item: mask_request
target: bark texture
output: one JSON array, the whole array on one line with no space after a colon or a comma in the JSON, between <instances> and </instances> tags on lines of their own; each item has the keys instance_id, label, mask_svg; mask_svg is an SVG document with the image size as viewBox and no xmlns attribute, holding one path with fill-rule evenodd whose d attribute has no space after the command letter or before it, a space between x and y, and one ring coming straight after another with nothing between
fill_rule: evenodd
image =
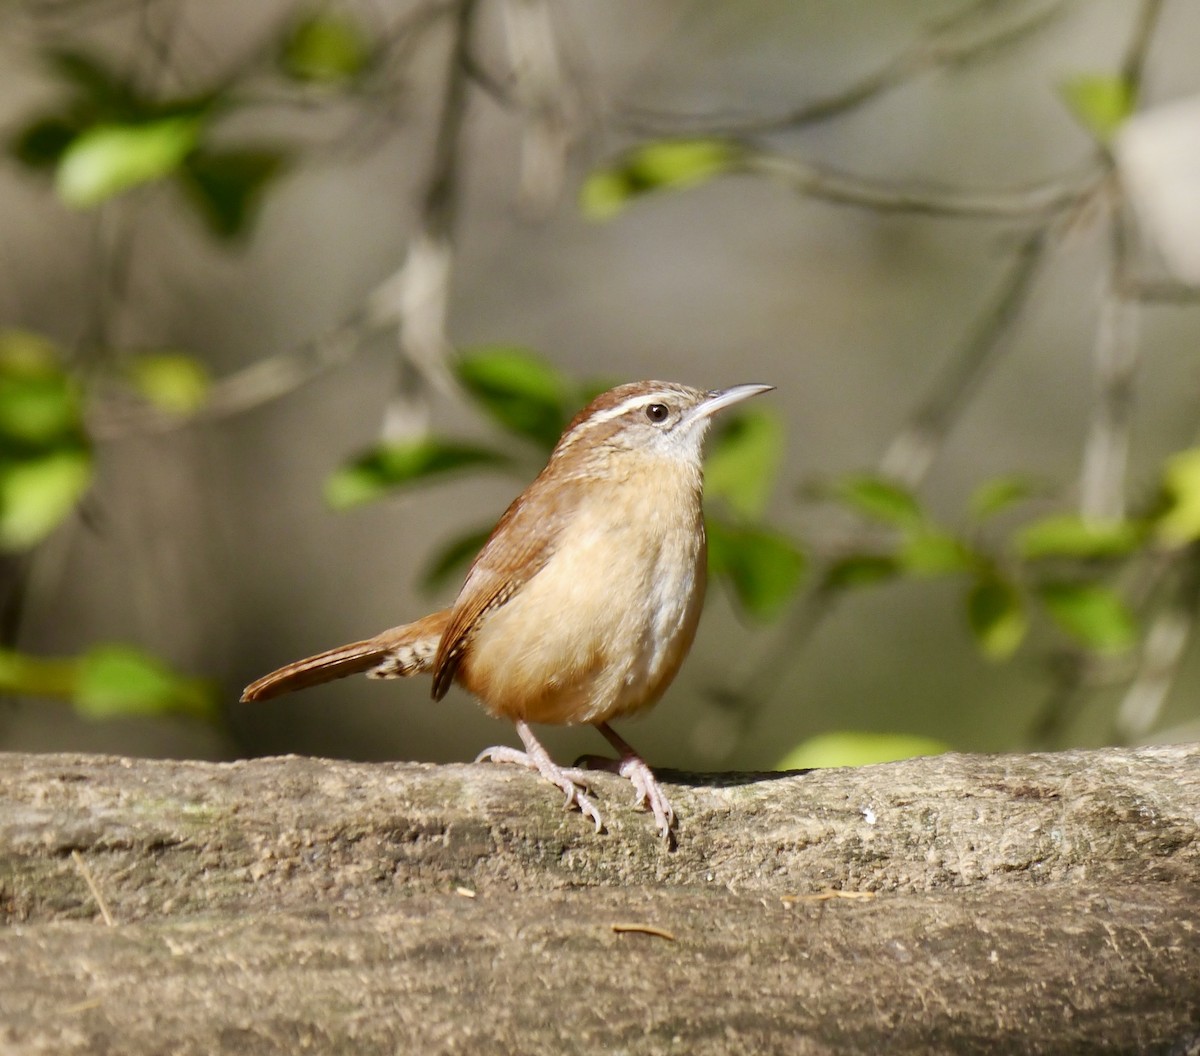
<instances>
[{"instance_id":1,"label":"bark texture","mask_svg":"<svg viewBox=\"0 0 1200 1056\"><path fill-rule=\"evenodd\" d=\"M0 755L0 1053L683 1053L1200 1053L1200 746L1001 757L951 755L859 769L786 774L665 775L680 819L678 849L666 851L618 778L598 773L594 784L609 830L600 836L533 775L495 766L368 765L303 758L263 759L227 765L59 755Z\"/></svg>"}]
</instances>

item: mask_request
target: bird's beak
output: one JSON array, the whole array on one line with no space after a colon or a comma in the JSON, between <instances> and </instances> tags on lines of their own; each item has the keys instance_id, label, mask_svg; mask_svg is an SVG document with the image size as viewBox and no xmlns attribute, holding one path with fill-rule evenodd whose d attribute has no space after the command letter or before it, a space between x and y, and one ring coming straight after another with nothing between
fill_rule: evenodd
<instances>
[{"instance_id":1,"label":"bird's beak","mask_svg":"<svg viewBox=\"0 0 1200 1056\"><path fill-rule=\"evenodd\" d=\"M737 385L721 390L714 390L706 393L704 400L695 406L688 416L689 421L709 417L728 406L759 394L773 390L775 386L764 384L751 383Z\"/></svg>"}]
</instances>

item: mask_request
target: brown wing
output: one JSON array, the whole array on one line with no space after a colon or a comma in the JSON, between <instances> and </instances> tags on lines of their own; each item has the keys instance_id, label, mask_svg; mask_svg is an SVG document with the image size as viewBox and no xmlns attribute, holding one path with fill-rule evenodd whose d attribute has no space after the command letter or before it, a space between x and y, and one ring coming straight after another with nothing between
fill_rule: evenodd
<instances>
[{"instance_id":1,"label":"brown wing","mask_svg":"<svg viewBox=\"0 0 1200 1056\"><path fill-rule=\"evenodd\" d=\"M446 694L462 659L464 652L480 621L489 611L506 602L543 568L555 551L565 525L570 521L584 494L579 481L556 479L549 482L544 471L507 509L473 563L450 613L449 622L442 636L433 666L433 698L438 701Z\"/></svg>"}]
</instances>

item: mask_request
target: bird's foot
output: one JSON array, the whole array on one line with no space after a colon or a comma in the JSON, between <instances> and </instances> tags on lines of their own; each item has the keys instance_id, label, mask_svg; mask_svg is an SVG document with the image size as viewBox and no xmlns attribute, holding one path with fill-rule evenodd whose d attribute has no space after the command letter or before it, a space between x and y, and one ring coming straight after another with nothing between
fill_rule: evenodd
<instances>
[{"instance_id":1,"label":"bird's foot","mask_svg":"<svg viewBox=\"0 0 1200 1056\"><path fill-rule=\"evenodd\" d=\"M586 817L594 823L597 832L602 831L603 823L600 813L586 793L590 788L587 771L579 768L560 766L554 762L526 724L518 721L516 727L526 746L526 752L506 746L494 746L486 749L476 757L476 762L487 760L499 763L516 764L535 771L562 791L565 795L564 810L574 806Z\"/></svg>"},{"instance_id":2,"label":"bird's foot","mask_svg":"<svg viewBox=\"0 0 1200 1056\"><path fill-rule=\"evenodd\" d=\"M650 767L630 745L605 723L600 723L597 728L621 754L621 758L617 760L594 756L586 756L581 760L588 769L601 769L616 773L630 781L636 793L635 804L647 807L653 814L658 835L670 844L672 840L672 832L675 822L675 812Z\"/></svg>"},{"instance_id":3,"label":"bird's foot","mask_svg":"<svg viewBox=\"0 0 1200 1056\"><path fill-rule=\"evenodd\" d=\"M675 822L675 812L649 766L638 756L627 756L617 760L599 756L587 755L578 760L589 770L602 770L616 774L629 780L635 791L635 806L645 806L653 814L658 835L669 842Z\"/></svg>"}]
</instances>

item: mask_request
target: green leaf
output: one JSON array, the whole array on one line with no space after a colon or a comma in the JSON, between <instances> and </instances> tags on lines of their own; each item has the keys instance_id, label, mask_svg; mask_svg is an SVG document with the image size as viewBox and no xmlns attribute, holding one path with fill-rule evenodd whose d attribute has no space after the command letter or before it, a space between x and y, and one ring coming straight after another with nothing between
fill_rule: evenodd
<instances>
[{"instance_id":1,"label":"green leaf","mask_svg":"<svg viewBox=\"0 0 1200 1056\"><path fill-rule=\"evenodd\" d=\"M1129 82L1123 76L1082 74L1064 81L1060 89L1063 98L1075 118L1102 144L1108 143L1118 128L1132 113L1136 104L1135 94Z\"/></svg>"},{"instance_id":2,"label":"green leaf","mask_svg":"<svg viewBox=\"0 0 1200 1056\"><path fill-rule=\"evenodd\" d=\"M865 517L903 529L917 528L925 522L925 516L918 500L908 489L886 478L873 474L849 475L833 482L828 489L830 497Z\"/></svg>"},{"instance_id":3,"label":"green leaf","mask_svg":"<svg viewBox=\"0 0 1200 1056\"><path fill-rule=\"evenodd\" d=\"M1177 452L1167 460L1164 471L1162 488L1165 500L1161 511L1155 519L1155 532L1160 541L1169 546L1185 546L1200 539L1200 447Z\"/></svg>"},{"instance_id":4,"label":"green leaf","mask_svg":"<svg viewBox=\"0 0 1200 1056\"><path fill-rule=\"evenodd\" d=\"M58 163L70 144L82 130L82 124L68 117L52 115L34 121L21 130L10 143L9 150L18 161L30 168L37 169L53 168Z\"/></svg>"},{"instance_id":5,"label":"green leaf","mask_svg":"<svg viewBox=\"0 0 1200 1056\"><path fill-rule=\"evenodd\" d=\"M62 450L44 456L16 461L0 461L0 549L9 550L29 548L46 536L69 514L90 483L92 470L91 456L85 451Z\"/></svg>"},{"instance_id":6,"label":"green leaf","mask_svg":"<svg viewBox=\"0 0 1200 1056\"><path fill-rule=\"evenodd\" d=\"M901 570L897 558L887 555L863 554L854 554L838 560L827 569L822 581L822 588L828 590L842 590L874 585L895 578Z\"/></svg>"},{"instance_id":7,"label":"green leaf","mask_svg":"<svg viewBox=\"0 0 1200 1056\"><path fill-rule=\"evenodd\" d=\"M562 376L541 358L528 350L512 347L488 347L473 350L463 355L455 366L456 374L466 390L502 427L549 450L557 441L567 422L567 394L570 387Z\"/></svg>"},{"instance_id":8,"label":"green leaf","mask_svg":"<svg viewBox=\"0 0 1200 1056\"><path fill-rule=\"evenodd\" d=\"M707 529L709 569L713 576L726 579L732 587L741 607L752 617L768 620L777 616L794 595L802 579L806 566L805 556L792 541L781 534L765 528L736 525L709 516L706 520Z\"/></svg>"},{"instance_id":9,"label":"green leaf","mask_svg":"<svg viewBox=\"0 0 1200 1056\"><path fill-rule=\"evenodd\" d=\"M848 766L862 766L889 762L921 756L932 756L942 754L950 750L950 746L940 740L916 735L906 734L835 731L814 736L789 751L775 766L775 770L801 770Z\"/></svg>"},{"instance_id":10,"label":"green leaf","mask_svg":"<svg viewBox=\"0 0 1200 1056\"><path fill-rule=\"evenodd\" d=\"M80 406L74 385L61 367L57 347L40 335L18 330L0 331L0 457L42 452L48 448L62 445L81 446L83 436Z\"/></svg>"},{"instance_id":11,"label":"green leaf","mask_svg":"<svg viewBox=\"0 0 1200 1056\"><path fill-rule=\"evenodd\" d=\"M342 509L375 500L400 487L427 481L432 478L467 469L507 466L511 463L507 457L489 448L431 438L423 438L412 441L382 444L364 453L331 475L326 482L325 495L327 502L335 508Z\"/></svg>"},{"instance_id":12,"label":"green leaf","mask_svg":"<svg viewBox=\"0 0 1200 1056\"><path fill-rule=\"evenodd\" d=\"M1027 560L1061 557L1087 559L1123 556L1135 549L1141 540L1143 533L1141 526L1129 521L1093 522L1072 514L1062 514L1045 518L1025 526L1017 535L1015 541L1018 553Z\"/></svg>"},{"instance_id":13,"label":"green leaf","mask_svg":"<svg viewBox=\"0 0 1200 1056\"><path fill-rule=\"evenodd\" d=\"M1049 582L1039 586L1037 593L1048 613L1058 626L1089 648L1101 652L1116 652L1131 646L1137 637L1136 621L1120 597L1111 589L1100 584L1069 582Z\"/></svg>"},{"instance_id":14,"label":"green leaf","mask_svg":"<svg viewBox=\"0 0 1200 1056\"><path fill-rule=\"evenodd\" d=\"M203 128L203 120L195 115L170 117L134 124L98 124L80 134L65 150L57 171L56 186L59 196L66 204L79 208L90 207L131 188L172 175L196 146Z\"/></svg>"},{"instance_id":15,"label":"green leaf","mask_svg":"<svg viewBox=\"0 0 1200 1056\"><path fill-rule=\"evenodd\" d=\"M595 171L588 176L580 190L580 207L585 216L593 220L606 220L619 212L634 198L657 190L689 188L705 182L735 166L744 156L744 148L730 141L714 139L677 139L647 143L623 154L613 166Z\"/></svg>"},{"instance_id":16,"label":"green leaf","mask_svg":"<svg viewBox=\"0 0 1200 1056\"><path fill-rule=\"evenodd\" d=\"M81 715L92 719L182 713L211 719L216 714L216 700L212 688L204 681L180 676L156 658L128 646L106 645L92 648L81 658L74 698L76 709Z\"/></svg>"},{"instance_id":17,"label":"green leaf","mask_svg":"<svg viewBox=\"0 0 1200 1056\"><path fill-rule=\"evenodd\" d=\"M704 471L706 496L722 499L737 513L752 520L761 517L765 510L783 452L784 442L783 427L777 415L769 411L755 410L732 416L717 433L710 445Z\"/></svg>"},{"instance_id":18,"label":"green leaf","mask_svg":"<svg viewBox=\"0 0 1200 1056\"><path fill-rule=\"evenodd\" d=\"M1014 654L1028 630L1028 620L1023 599L1013 584L991 576L979 579L970 589L967 596L968 623L982 652L990 659L1004 659Z\"/></svg>"},{"instance_id":19,"label":"green leaf","mask_svg":"<svg viewBox=\"0 0 1200 1056\"><path fill-rule=\"evenodd\" d=\"M980 558L964 543L956 537L940 531L929 529L913 532L905 537L899 549L898 558L903 571L913 576L930 577L971 571L979 565Z\"/></svg>"},{"instance_id":20,"label":"green leaf","mask_svg":"<svg viewBox=\"0 0 1200 1056\"><path fill-rule=\"evenodd\" d=\"M246 234L252 226L262 202L268 184L282 172L286 164L286 156L280 151L249 149L217 151L199 148L185 159L180 175L182 184L212 233L219 237L230 239Z\"/></svg>"},{"instance_id":21,"label":"green leaf","mask_svg":"<svg viewBox=\"0 0 1200 1056\"><path fill-rule=\"evenodd\" d=\"M37 657L13 649L1 648L0 653L0 692L16 695L70 699L75 691L78 663L73 659Z\"/></svg>"},{"instance_id":22,"label":"green leaf","mask_svg":"<svg viewBox=\"0 0 1200 1056\"><path fill-rule=\"evenodd\" d=\"M78 108L93 118L126 119L145 114L147 107L128 79L119 75L96 57L83 52L66 49L58 49L48 52L46 57L53 72L70 86L79 104Z\"/></svg>"},{"instance_id":23,"label":"green leaf","mask_svg":"<svg viewBox=\"0 0 1200 1056\"><path fill-rule=\"evenodd\" d=\"M1039 487L1028 478L1016 475L1005 475L985 481L975 489L968 502L968 509L972 517L981 521L998 514L1037 493Z\"/></svg>"},{"instance_id":24,"label":"green leaf","mask_svg":"<svg viewBox=\"0 0 1200 1056\"><path fill-rule=\"evenodd\" d=\"M466 569L481 549L491 534L492 527L470 532L455 539L438 551L422 576L421 585L422 589L428 592L436 591L453 579L458 579L465 575Z\"/></svg>"},{"instance_id":25,"label":"green leaf","mask_svg":"<svg viewBox=\"0 0 1200 1056\"><path fill-rule=\"evenodd\" d=\"M204 404L211 386L211 379L205 366L193 357L180 353L165 352L139 355L128 363L127 370L134 386L145 399L160 409L171 414L188 415Z\"/></svg>"},{"instance_id":26,"label":"green leaf","mask_svg":"<svg viewBox=\"0 0 1200 1056\"><path fill-rule=\"evenodd\" d=\"M365 70L370 60L370 46L366 35L358 23L344 16L324 10L295 22L283 43L279 62L286 75L298 81L328 85L334 85L351 81Z\"/></svg>"}]
</instances>

